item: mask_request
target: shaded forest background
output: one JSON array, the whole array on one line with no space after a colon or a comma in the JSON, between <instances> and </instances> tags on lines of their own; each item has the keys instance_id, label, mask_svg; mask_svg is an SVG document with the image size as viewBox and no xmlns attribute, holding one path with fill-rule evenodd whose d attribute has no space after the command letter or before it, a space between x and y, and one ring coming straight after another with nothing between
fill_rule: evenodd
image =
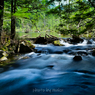
<instances>
[{"instance_id":1,"label":"shaded forest background","mask_svg":"<svg viewBox=\"0 0 95 95\"><path fill-rule=\"evenodd\" d=\"M28 37L35 37L40 34L45 34L46 32L50 34L52 34L59 37L70 35L80 35L84 37L94 37L95 25L94 27L95 19L95 1L93 0L31 0L0 0L0 39L2 39L1 35L4 35L4 32L6 35L10 35L10 39L14 39L17 33L19 36L28 35Z\"/></svg>"}]
</instances>

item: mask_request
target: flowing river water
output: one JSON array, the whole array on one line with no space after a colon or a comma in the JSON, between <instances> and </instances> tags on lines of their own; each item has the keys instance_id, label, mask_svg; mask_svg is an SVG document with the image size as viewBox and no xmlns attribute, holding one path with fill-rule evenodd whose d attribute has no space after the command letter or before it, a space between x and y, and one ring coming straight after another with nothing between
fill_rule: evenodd
<instances>
[{"instance_id":1,"label":"flowing river water","mask_svg":"<svg viewBox=\"0 0 95 95\"><path fill-rule=\"evenodd\" d=\"M66 46L55 46L51 44L44 45L36 44L35 44L37 51L37 53L32 52L19 57L19 61L18 59L15 63L17 66L16 68L14 67L2 73L0 73L0 95L95 95L95 58L90 52L92 48L95 48L95 42L93 41L92 40L92 44L87 44L87 42L85 39L83 43L80 43L76 45L74 45L67 43L62 40L61 39L61 44L63 44ZM82 56L82 60L80 61L74 61L73 59L75 55L80 55ZM23 59L21 58L26 56L30 57L27 59Z\"/></svg>"}]
</instances>

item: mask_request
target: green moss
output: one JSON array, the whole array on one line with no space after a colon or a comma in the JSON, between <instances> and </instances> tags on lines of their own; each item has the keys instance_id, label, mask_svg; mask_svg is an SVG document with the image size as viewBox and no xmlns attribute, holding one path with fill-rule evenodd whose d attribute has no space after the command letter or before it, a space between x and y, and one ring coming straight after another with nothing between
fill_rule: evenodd
<instances>
[{"instance_id":1,"label":"green moss","mask_svg":"<svg viewBox=\"0 0 95 95\"><path fill-rule=\"evenodd\" d=\"M52 43L56 46L64 46L62 43L61 45L59 40L57 40Z\"/></svg>"},{"instance_id":2,"label":"green moss","mask_svg":"<svg viewBox=\"0 0 95 95\"><path fill-rule=\"evenodd\" d=\"M1 61L7 60L7 57L3 56L4 57L0 58L0 62Z\"/></svg>"},{"instance_id":3,"label":"green moss","mask_svg":"<svg viewBox=\"0 0 95 95\"><path fill-rule=\"evenodd\" d=\"M34 47L36 46L32 45L30 41L26 40L25 41L25 45L31 48L32 49L36 48Z\"/></svg>"}]
</instances>

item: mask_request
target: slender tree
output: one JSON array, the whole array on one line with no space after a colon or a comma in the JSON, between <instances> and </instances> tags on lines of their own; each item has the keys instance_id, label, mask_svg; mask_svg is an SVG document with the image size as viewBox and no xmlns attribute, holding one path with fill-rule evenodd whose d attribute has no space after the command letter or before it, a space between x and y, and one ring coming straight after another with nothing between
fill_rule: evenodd
<instances>
[{"instance_id":1,"label":"slender tree","mask_svg":"<svg viewBox=\"0 0 95 95\"><path fill-rule=\"evenodd\" d=\"M4 0L0 0L0 41L1 39L1 35L3 23L3 17L4 5Z\"/></svg>"},{"instance_id":2,"label":"slender tree","mask_svg":"<svg viewBox=\"0 0 95 95\"><path fill-rule=\"evenodd\" d=\"M16 4L17 0L11 0L11 39L14 39L15 35L15 26L16 20L14 14L16 11Z\"/></svg>"}]
</instances>

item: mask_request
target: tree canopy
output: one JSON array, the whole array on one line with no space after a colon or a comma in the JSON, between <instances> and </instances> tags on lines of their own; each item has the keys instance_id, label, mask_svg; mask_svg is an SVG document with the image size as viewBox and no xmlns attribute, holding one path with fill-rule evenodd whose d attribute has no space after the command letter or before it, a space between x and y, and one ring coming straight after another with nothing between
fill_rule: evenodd
<instances>
[{"instance_id":1,"label":"tree canopy","mask_svg":"<svg viewBox=\"0 0 95 95\"><path fill-rule=\"evenodd\" d=\"M71 34L80 35L84 33L94 31L95 11L95 1L93 0L31 0L33 1L29 0L1 0L0 3L0 34L2 30L2 26L5 31L7 31L9 27L11 30L11 35L14 35L12 38L14 38L16 30L14 29L20 28L26 26L26 27L30 27L31 29L35 27L36 30L51 29L54 31L58 31L63 34L66 35Z\"/></svg>"}]
</instances>

